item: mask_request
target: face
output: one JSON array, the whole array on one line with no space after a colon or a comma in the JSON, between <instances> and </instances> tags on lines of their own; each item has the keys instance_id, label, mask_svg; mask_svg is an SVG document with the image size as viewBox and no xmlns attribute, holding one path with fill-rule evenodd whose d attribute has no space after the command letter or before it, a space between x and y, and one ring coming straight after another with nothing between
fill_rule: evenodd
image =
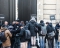
<instances>
[{"instance_id":1,"label":"face","mask_svg":"<svg viewBox=\"0 0 60 48\"><path fill-rule=\"evenodd\" d=\"M8 22L6 20L4 24L7 25L8 25Z\"/></svg>"},{"instance_id":2,"label":"face","mask_svg":"<svg viewBox=\"0 0 60 48\"><path fill-rule=\"evenodd\" d=\"M25 27L23 27L23 26L19 28L21 29Z\"/></svg>"},{"instance_id":3,"label":"face","mask_svg":"<svg viewBox=\"0 0 60 48\"><path fill-rule=\"evenodd\" d=\"M15 24L16 22L14 20L12 24Z\"/></svg>"},{"instance_id":4,"label":"face","mask_svg":"<svg viewBox=\"0 0 60 48\"><path fill-rule=\"evenodd\" d=\"M18 24L20 23L16 21L16 24Z\"/></svg>"}]
</instances>

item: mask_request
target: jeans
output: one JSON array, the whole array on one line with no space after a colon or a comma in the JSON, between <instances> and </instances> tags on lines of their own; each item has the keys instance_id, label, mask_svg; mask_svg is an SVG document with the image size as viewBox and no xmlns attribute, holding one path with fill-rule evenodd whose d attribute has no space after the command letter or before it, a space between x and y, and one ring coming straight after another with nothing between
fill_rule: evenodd
<instances>
[{"instance_id":1,"label":"jeans","mask_svg":"<svg viewBox=\"0 0 60 48\"><path fill-rule=\"evenodd\" d=\"M56 48L58 48L58 40L55 40L55 44Z\"/></svg>"},{"instance_id":2,"label":"jeans","mask_svg":"<svg viewBox=\"0 0 60 48\"><path fill-rule=\"evenodd\" d=\"M58 42L58 47L56 48L60 48L60 42Z\"/></svg>"},{"instance_id":3,"label":"jeans","mask_svg":"<svg viewBox=\"0 0 60 48\"><path fill-rule=\"evenodd\" d=\"M31 48L31 41L28 41L28 45L27 48Z\"/></svg>"},{"instance_id":4,"label":"jeans","mask_svg":"<svg viewBox=\"0 0 60 48\"><path fill-rule=\"evenodd\" d=\"M40 48L45 48L45 36L40 36Z\"/></svg>"}]
</instances>

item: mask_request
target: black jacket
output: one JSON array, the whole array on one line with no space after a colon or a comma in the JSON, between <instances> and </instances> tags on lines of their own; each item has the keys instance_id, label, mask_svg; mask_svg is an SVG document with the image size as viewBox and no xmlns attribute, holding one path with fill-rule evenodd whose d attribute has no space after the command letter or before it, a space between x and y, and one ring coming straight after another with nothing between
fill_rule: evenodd
<instances>
[{"instance_id":1,"label":"black jacket","mask_svg":"<svg viewBox=\"0 0 60 48\"><path fill-rule=\"evenodd\" d=\"M59 23L58 25L57 23L55 27L56 32L55 35L55 39L59 40L58 39L58 35L59 33L57 29L59 29L60 27Z\"/></svg>"},{"instance_id":2,"label":"black jacket","mask_svg":"<svg viewBox=\"0 0 60 48\"><path fill-rule=\"evenodd\" d=\"M21 25L19 24L15 24L13 25L14 29L15 31L16 29L16 34L19 33L20 33L20 29Z\"/></svg>"},{"instance_id":3,"label":"black jacket","mask_svg":"<svg viewBox=\"0 0 60 48\"><path fill-rule=\"evenodd\" d=\"M25 34L25 28L22 28L20 32L20 40L21 42L25 42L26 41Z\"/></svg>"},{"instance_id":4,"label":"black jacket","mask_svg":"<svg viewBox=\"0 0 60 48\"><path fill-rule=\"evenodd\" d=\"M55 32L55 31L51 23L48 25L47 26L47 33L49 33L53 31Z\"/></svg>"},{"instance_id":5,"label":"black jacket","mask_svg":"<svg viewBox=\"0 0 60 48\"><path fill-rule=\"evenodd\" d=\"M28 29L30 30L31 34L31 36L36 36L36 28L34 27L37 27L37 23L33 20L31 20L28 25Z\"/></svg>"}]
</instances>

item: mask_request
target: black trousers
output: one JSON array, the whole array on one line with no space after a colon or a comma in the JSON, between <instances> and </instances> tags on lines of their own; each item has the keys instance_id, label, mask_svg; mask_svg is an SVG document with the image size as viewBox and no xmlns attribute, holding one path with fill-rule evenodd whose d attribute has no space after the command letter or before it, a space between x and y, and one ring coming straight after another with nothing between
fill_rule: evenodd
<instances>
[{"instance_id":1,"label":"black trousers","mask_svg":"<svg viewBox=\"0 0 60 48\"><path fill-rule=\"evenodd\" d=\"M11 48L14 48L15 39L11 39Z\"/></svg>"},{"instance_id":2,"label":"black trousers","mask_svg":"<svg viewBox=\"0 0 60 48\"><path fill-rule=\"evenodd\" d=\"M20 48L20 37L16 37L15 39L14 48Z\"/></svg>"},{"instance_id":3,"label":"black trousers","mask_svg":"<svg viewBox=\"0 0 60 48\"><path fill-rule=\"evenodd\" d=\"M54 38L50 39L48 37L48 47L50 48L54 48Z\"/></svg>"}]
</instances>

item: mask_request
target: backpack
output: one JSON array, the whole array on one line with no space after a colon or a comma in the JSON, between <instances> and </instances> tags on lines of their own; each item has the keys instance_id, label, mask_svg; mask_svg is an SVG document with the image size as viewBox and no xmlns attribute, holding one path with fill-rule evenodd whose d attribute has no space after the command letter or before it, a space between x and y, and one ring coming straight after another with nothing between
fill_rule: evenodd
<instances>
[{"instance_id":1,"label":"backpack","mask_svg":"<svg viewBox=\"0 0 60 48\"><path fill-rule=\"evenodd\" d=\"M42 35L46 35L47 33L47 31L46 26L41 26L41 33Z\"/></svg>"},{"instance_id":2,"label":"backpack","mask_svg":"<svg viewBox=\"0 0 60 48\"><path fill-rule=\"evenodd\" d=\"M25 38L27 39L31 39L31 34L29 30L25 30Z\"/></svg>"},{"instance_id":3,"label":"backpack","mask_svg":"<svg viewBox=\"0 0 60 48\"><path fill-rule=\"evenodd\" d=\"M0 38L1 42L5 42L7 39L5 36L5 32L3 31L4 32L0 32Z\"/></svg>"}]
</instances>

